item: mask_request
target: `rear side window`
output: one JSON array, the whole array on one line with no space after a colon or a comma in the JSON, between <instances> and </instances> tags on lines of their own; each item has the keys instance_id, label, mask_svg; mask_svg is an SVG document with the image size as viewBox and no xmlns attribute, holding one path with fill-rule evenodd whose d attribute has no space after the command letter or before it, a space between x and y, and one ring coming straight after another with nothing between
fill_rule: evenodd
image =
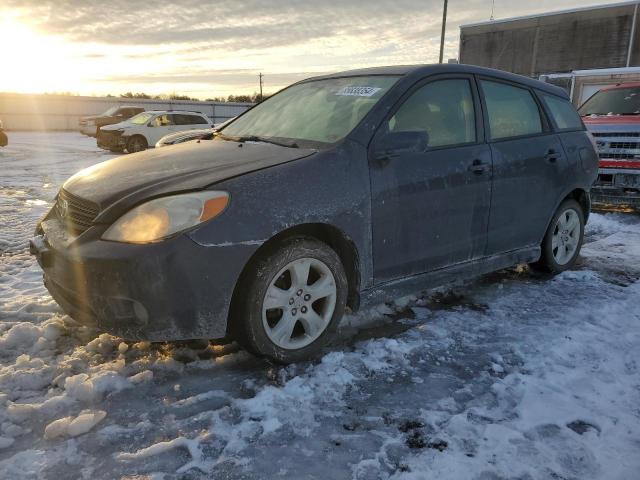
<instances>
[{"instance_id":1,"label":"rear side window","mask_svg":"<svg viewBox=\"0 0 640 480\"><path fill-rule=\"evenodd\" d=\"M176 122L177 125L196 125L207 124L206 120L202 117L197 115L179 114L175 114Z\"/></svg>"},{"instance_id":2,"label":"rear side window","mask_svg":"<svg viewBox=\"0 0 640 480\"><path fill-rule=\"evenodd\" d=\"M446 79L432 82L418 89L407 99L388 122L389 131L426 131L429 138L429 147L443 147L476 142L475 110L471 88L469 81L465 79Z\"/></svg>"},{"instance_id":3,"label":"rear side window","mask_svg":"<svg viewBox=\"0 0 640 480\"><path fill-rule=\"evenodd\" d=\"M553 95L545 94L540 94L545 105L551 115L557 129L562 130L583 130L584 128L581 120L575 108L569 101Z\"/></svg>"},{"instance_id":4,"label":"rear side window","mask_svg":"<svg viewBox=\"0 0 640 480\"><path fill-rule=\"evenodd\" d=\"M537 134L543 131L542 123L538 106L529 90L497 82L482 80L481 83L488 114L491 139L495 140Z\"/></svg>"}]
</instances>

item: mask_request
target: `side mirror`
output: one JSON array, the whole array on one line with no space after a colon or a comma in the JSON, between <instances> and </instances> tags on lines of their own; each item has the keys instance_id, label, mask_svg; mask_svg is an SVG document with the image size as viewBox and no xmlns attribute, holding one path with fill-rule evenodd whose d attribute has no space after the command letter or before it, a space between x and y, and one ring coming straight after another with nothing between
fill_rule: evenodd
<instances>
[{"instance_id":1,"label":"side mirror","mask_svg":"<svg viewBox=\"0 0 640 480\"><path fill-rule=\"evenodd\" d=\"M375 144L374 158L380 160L390 159L399 155L407 153L420 153L426 151L429 141L428 133L425 131L401 131L397 132L388 132L382 135Z\"/></svg>"}]
</instances>

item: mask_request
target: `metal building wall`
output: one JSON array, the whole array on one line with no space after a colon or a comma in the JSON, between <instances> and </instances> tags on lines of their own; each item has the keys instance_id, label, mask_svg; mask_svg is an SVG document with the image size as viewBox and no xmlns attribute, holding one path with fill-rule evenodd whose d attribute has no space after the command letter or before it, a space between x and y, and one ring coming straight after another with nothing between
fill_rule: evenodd
<instances>
[{"instance_id":1,"label":"metal building wall","mask_svg":"<svg viewBox=\"0 0 640 480\"><path fill-rule=\"evenodd\" d=\"M7 130L44 130L55 131L78 130L78 119L83 116L100 114L109 108L116 105L136 105L141 106L148 110L184 110L197 111L206 115L216 123L222 122L243 112L253 104L246 103L235 103L151 100L143 99L128 99L113 97L98 97L16 94L0 93L0 118Z\"/></svg>"},{"instance_id":2,"label":"metal building wall","mask_svg":"<svg viewBox=\"0 0 640 480\"><path fill-rule=\"evenodd\" d=\"M494 68L534 77L547 73L569 72L576 69L618 68L627 66L627 55L631 44L630 66L640 65L640 29L637 24L632 38L634 16L638 17L636 2L610 5L557 13L480 23L461 27L460 52L460 62Z\"/></svg>"}]
</instances>

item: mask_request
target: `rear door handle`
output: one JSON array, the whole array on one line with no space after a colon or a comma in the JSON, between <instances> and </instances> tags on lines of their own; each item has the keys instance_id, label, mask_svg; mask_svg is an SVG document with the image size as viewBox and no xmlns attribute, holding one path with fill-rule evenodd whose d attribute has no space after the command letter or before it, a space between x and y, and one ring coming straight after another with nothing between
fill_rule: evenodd
<instances>
[{"instance_id":1,"label":"rear door handle","mask_svg":"<svg viewBox=\"0 0 640 480\"><path fill-rule=\"evenodd\" d=\"M468 170L478 175L482 174L483 173L487 170L489 164L485 163L484 163L480 160L476 158L468 168Z\"/></svg>"},{"instance_id":2,"label":"rear door handle","mask_svg":"<svg viewBox=\"0 0 640 480\"><path fill-rule=\"evenodd\" d=\"M560 156L561 155L555 151L557 150L553 149L549 149L549 150L545 156L545 160L550 163L556 163Z\"/></svg>"}]
</instances>

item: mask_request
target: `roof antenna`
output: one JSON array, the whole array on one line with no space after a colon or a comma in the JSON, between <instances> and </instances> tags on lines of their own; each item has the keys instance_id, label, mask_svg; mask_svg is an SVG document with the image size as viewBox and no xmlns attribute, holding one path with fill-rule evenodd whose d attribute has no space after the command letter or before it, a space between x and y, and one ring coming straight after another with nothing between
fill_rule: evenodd
<instances>
[{"instance_id":1,"label":"roof antenna","mask_svg":"<svg viewBox=\"0 0 640 480\"><path fill-rule=\"evenodd\" d=\"M493 21L494 19L495 0L492 0L492 4L490 20Z\"/></svg>"}]
</instances>

